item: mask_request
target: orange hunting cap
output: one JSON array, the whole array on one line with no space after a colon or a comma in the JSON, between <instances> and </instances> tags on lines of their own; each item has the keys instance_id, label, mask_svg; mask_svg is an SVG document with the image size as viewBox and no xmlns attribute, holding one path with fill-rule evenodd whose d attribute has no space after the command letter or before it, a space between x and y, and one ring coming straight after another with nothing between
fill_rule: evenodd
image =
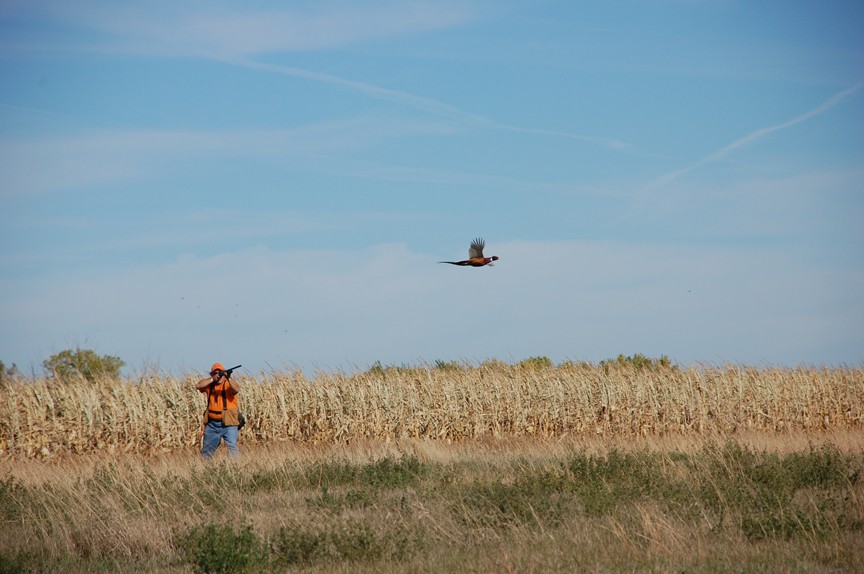
<instances>
[{"instance_id":1,"label":"orange hunting cap","mask_svg":"<svg viewBox=\"0 0 864 574\"><path fill-rule=\"evenodd\" d=\"M211 372L216 371L225 371L224 367L221 363L217 362L213 364L211 368Z\"/></svg>"}]
</instances>

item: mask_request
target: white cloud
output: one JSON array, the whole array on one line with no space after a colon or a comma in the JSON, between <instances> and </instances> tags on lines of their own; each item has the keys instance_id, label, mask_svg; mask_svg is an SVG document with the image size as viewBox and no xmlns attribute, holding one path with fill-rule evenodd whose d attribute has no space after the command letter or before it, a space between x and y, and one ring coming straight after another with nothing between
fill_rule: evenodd
<instances>
[{"instance_id":1,"label":"white cloud","mask_svg":"<svg viewBox=\"0 0 864 574\"><path fill-rule=\"evenodd\" d=\"M172 167L195 158L205 157L209 160L243 157L266 162L268 158L289 156L312 158L318 155L373 146L383 141L421 134L441 134L451 131L445 126L429 122L407 121L369 117L339 122L329 122L283 130L232 130L212 131L136 129L93 132L79 135L36 138L0 138L0 181L8 194L25 194L88 187L116 181L147 179L169 171Z\"/></svg>"},{"instance_id":2,"label":"white cloud","mask_svg":"<svg viewBox=\"0 0 864 574\"><path fill-rule=\"evenodd\" d=\"M86 36L53 36L50 43L41 46L57 50L95 51L114 54L140 54L179 57L233 58L273 52L288 52L341 47L367 41L463 25L475 18L475 10L469 3L414 1L398 2L376 1L359 3L343 1L292 3L289 8L283 3L259 3L255 7L227 2L200 3L159 1L122 3L96 0L77 2L35 2L30 7L19 7L17 15L25 14L46 19L69 29L86 32Z\"/></svg>"},{"instance_id":3,"label":"white cloud","mask_svg":"<svg viewBox=\"0 0 864 574\"><path fill-rule=\"evenodd\" d=\"M56 349L72 338L90 341L99 352L119 355L134 367L153 360L170 369L193 367L220 358L259 369L297 364L307 369L365 367L377 360L388 363L446 360L519 359L540 353L559 361L566 358L598 360L622 353L666 354L679 361L718 361L779 363L861 361L864 342L858 328L864 317L859 294L864 287L864 273L854 270L826 272L769 248L711 249L665 245L636 246L612 243L498 243L493 250L502 258L494 268L464 269L436 264L450 253L417 253L398 243L354 251L276 251L260 248L203 258L186 255L167 265L132 268L84 278L62 277L32 286L18 285L0 306L5 325L0 344L7 362L22 362L36 350Z\"/></svg>"},{"instance_id":4,"label":"white cloud","mask_svg":"<svg viewBox=\"0 0 864 574\"><path fill-rule=\"evenodd\" d=\"M431 98L318 71L255 60L257 55L340 48L361 42L463 26L476 21L484 11L477 2L365 2L361 4L342 2L310 3L302 8L271 8L255 10L228 4L207 7L171 2L151 2L138 4L90 1L81 3L47 3L36 11L80 31L90 31L85 36L60 45L44 45L40 48L63 52L76 50L102 52L114 55L134 55L205 58L262 71L315 81L362 94L366 97L391 103L477 127L576 140L620 152L637 153L629 143L613 138L506 124Z\"/></svg>"},{"instance_id":5,"label":"white cloud","mask_svg":"<svg viewBox=\"0 0 864 574\"><path fill-rule=\"evenodd\" d=\"M459 129L445 122L368 116L341 121L326 122L282 130L168 130L146 129L106 130L68 136L20 137L0 137L0 183L8 197L92 188L111 183L152 180L172 175L186 163L198 159L210 162L238 159L252 161L258 166L272 164L282 169L310 171L368 180L427 182L451 185L477 185L596 195L611 197L631 197L624 193L598 186L560 184L534 180L520 180L493 174L459 172L414 165L399 165L373 162L359 158L353 152L397 140L421 136L453 136Z\"/></svg>"}]
</instances>

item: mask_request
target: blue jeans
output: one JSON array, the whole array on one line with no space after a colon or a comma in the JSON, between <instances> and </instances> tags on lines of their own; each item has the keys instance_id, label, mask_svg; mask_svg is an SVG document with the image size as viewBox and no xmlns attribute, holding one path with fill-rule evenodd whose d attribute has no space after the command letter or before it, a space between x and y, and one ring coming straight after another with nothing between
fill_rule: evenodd
<instances>
[{"instance_id":1,"label":"blue jeans","mask_svg":"<svg viewBox=\"0 0 864 574\"><path fill-rule=\"evenodd\" d=\"M209 421L205 427L201 454L204 459L211 459L223 439L224 439L228 452L231 457L237 457L239 452L237 444L238 442L238 426L224 426L221 421Z\"/></svg>"}]
</instances>

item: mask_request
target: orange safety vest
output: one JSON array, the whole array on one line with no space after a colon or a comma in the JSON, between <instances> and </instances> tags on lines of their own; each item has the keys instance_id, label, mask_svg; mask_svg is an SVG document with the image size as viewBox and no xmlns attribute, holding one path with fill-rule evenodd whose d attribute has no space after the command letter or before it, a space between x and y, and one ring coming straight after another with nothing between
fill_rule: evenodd
<instances>
[{"instance_id":1,"label":"orange safety vest","mask_svg":"<svg viewBox=\"0 0 864 574\"><path fill-rule=\"evenodd\" d=\"M238 408L237 393L230 386L228 382L224 380L218 384L209 386L202 391L208 394L207 411L207 417L211 420L222 420L224 410Z\"/></svg>"}]
</instances>

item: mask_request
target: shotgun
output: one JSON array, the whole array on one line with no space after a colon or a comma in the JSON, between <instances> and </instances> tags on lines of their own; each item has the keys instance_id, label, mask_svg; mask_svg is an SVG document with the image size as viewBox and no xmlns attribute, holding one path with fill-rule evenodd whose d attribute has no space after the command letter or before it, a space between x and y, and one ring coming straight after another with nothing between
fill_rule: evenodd
<instances>
[{"instance_id":1,"label":"shotgun","mask_svg":"<svg viewBox=\"0 0 864 574\"><path fill-rule=\"evenodd\" d=\"M238 368L242 367L242 365L238 365L236 366L231 368L223 371L226 377L230 379L230 377L234 370L238 369Z\"/></svg>"}]
</instances>

